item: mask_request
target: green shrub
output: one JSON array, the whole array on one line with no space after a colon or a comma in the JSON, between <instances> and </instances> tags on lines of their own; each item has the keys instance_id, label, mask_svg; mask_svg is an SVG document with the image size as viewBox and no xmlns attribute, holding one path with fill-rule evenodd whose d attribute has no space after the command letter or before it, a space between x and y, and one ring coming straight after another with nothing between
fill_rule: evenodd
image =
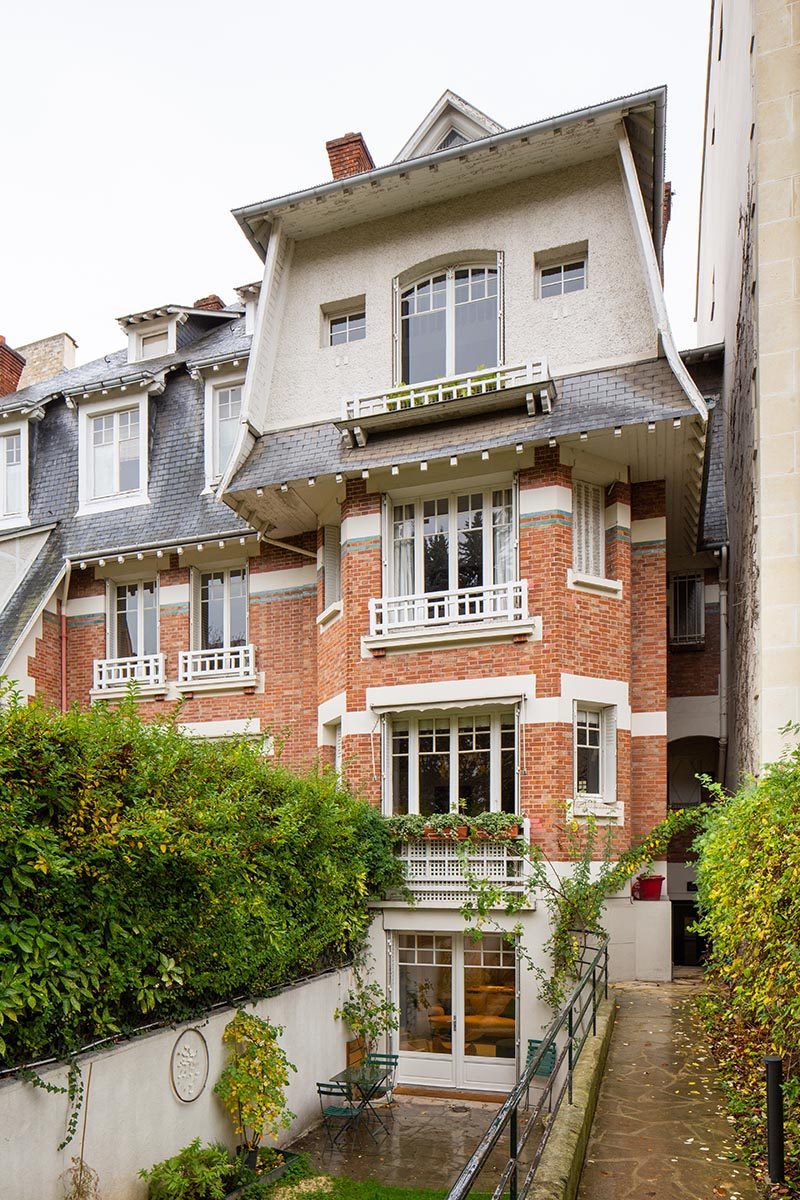
<instances>
[{"instance_id":1,"label":"green shrub","mask_svg":"<svg viewBox=\"0 0 800 1200\"><path fill-rule=\"evenodd\" d=\"M333 772L297 775L263 756L259 743L242 739L223 742L192 741L179 731L174 717L155 723L141 722L133 699L112 710L104 706L61 713L38 705L24 706L7 690L0 713L0 1055L10 1065L69 1051L98 1038L127 1031L146 1021L182 1019L220 1001L260 995L291 980L346 960L360 941L368 924L367 899L403 881L381 815L345 790Z\"/></svg>"},{"instance_id":2,"label":"green shrub","mask_svg":"<svg viewBox=\"0 0 800 1200\"><path fill-rule=\"evenodd\" d=\"M718 803L706 811L704 830L696 842L700 930L709 940L709 969L718 986L703 1002L714 1049L725 1079L733 1115L755 1162L762 1159L766 1147L763 1055L783 1055L785 1084L787 1175L800 1184L800 748L795 748L781 761L767 767L758 782L749 782L730 798L712 785Z\"/></svg>"},{"instance_id":3,"label":"green shrub","mask_svg":"<svg viewBox=\"0 0 800 1200\"><path fill-rule=\"evenodd\" d=\"M203 1147L198 1137L175 1155L147 1169L140 1170L139 1176L148 1182L148 1200L222 1200L237 1183L236 1168L226 1148L220 1145L210 1145Z\"/></svg>"}]
</instances>

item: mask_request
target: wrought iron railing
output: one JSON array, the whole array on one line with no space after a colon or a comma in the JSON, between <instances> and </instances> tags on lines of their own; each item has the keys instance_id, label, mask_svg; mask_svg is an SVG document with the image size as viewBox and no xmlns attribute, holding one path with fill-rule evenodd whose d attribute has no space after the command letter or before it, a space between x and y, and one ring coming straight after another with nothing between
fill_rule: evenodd
<instances>
[{"instance_id":1,"label":"wrought iron railing","mask_svg":"<svg viewBox=\"0 0 800 1200\"><path fill-rule=\"evenodd\" d=\"M588 1036L597 1034L597 1013L600 1001L608 997L608 938L600 944L587 947L582 961L583 973L567 1002L544 1035L536 1050L530 1057L519 1079L451 1188L445 1200L464 1200L469 1195L504 1133L508 1130L509 1144L508 1157L492 1194L492 1200L499 1200L506 1192L510 1200L525 1200L535 1177L557 1113L565 1095L572 1104L574 1070ZM554 1053L555 1062L545 1081L541 1077L544 1062ZM543 1089L534 1106L530 1107L530 1089L534 1083ZM548 1119L542 1120L546 1107Z\"/></svg>"},{"instance_id":2,"label":"wrought iron railing","mask_svg":"<svg viewBox=\"0 0 800 1200\"><path fill-rule=\"evenodd\" d=\"M181 652L179 656L179 683L210 681L225 678L253 678L255 670L255 650L253 644L244 646L215 649L194 650Z\"/></svg>"},{"instance_id":3,"label":"wrought iron railing","mask_svg":"<svg viewBox=\"0 0 800 1200\"><path fill-rule=\"evenodd\" d=\"M370 635L377 636L454 625L462 626L479 622L503 622L526 621L528 617L528 581L524 579L505 583L412 595L373 598L369 600L370 616Z\"/></svg>"},{"instance_id":4,"label":"wrought iron railing","mask_svg":"<svg viewBox=\"0 0 800 1200\"><path fill-rule=\"evenodd\" d=\"M145 687L155 687L164 685L165 674L163 653L141 656L133 656L94 660L93 669L93 690L100 691L123 689L133 684Z\"/></svg>"},{"instance_id":5,"label":"wrought iron railing","mask_svg":"<svg viewBox=\"0 0 800 1200\"><path fill-rule=\"evenodd\" d=\"M349 420L362 419L380 414L400 411L517 388L543 386L550 378L546 359L538 359L517 366L481 369L468 373L410 385L402 385L389 391L346 400L344 406L344 419Z\"/></svg>"}]
</instances>

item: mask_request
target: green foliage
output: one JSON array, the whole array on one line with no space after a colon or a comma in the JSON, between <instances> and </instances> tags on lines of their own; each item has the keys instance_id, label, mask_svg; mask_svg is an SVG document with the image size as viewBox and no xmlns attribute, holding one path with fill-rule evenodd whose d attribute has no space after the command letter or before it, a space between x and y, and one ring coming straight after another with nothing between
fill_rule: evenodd
<instances>
[{"instance_id":1,"label":"green foliage","mask_svg":"<svg viewBox=\"0 0 800 1200\"><path fill-rule=\"evenodd\" d=\"M519 954L538 978L540 998L555 1011L559 1009L574 982L579 978L589 936L606 937L602 923L602 911L608 897L622 888L633 874L637 874L663 852L674 835L694 825L697 818L694 810L676 810L650 832L645 839L612 861L614 828L606 827L602 848L598 846L600 831L596 821L591 817L581 824L574 820L567 827L569 874L557 871L539 847L520 841L515 843L517 853L528 861L529 869L521 891L510 893L501 886L475 875L469 864L467 848L461 851L462 870L471 894L460 910L469 934L477 939L487 926L515 941ZM511 916L529 908L535 899L543 899L550 917L551 933L545 945L552 966L547 971L535 962L521 941L522 926L518 924L510 933L496 922L495 913L499 910Z\"/></svg>"},{"instance_id":2,"label":"green foliage","mask_svg":"<svg viewBox=\"0 0 800 1200\"><path fill-rule=\"evenodd\" d=\"M265 1133L274 1139L281 1130L290 1126L295 1114L287 1109L285 1093L291 1071L296 1072L296 1067L289 1061L278 1041L284 1029L254 1014L239 1010L223 1032L223 1042L230 1048L230 1057L214 1089L231 1116L236 1133L243 1137L245 1146L256 1149Z\"/></svg>"},{"instance_id":3,"label":"green foliage","mask_svg":"<svg viewBox=\"0 0 800 1200\"><path fill-rule=\"evenodd\" d=\"M140 1177L148 1182L148 1200L222 1200L238 1181L236 1168L226 1148L220 1145L210 1145L203 1147L198 1137L176 1155L139 1172Z\"/></svg>"},{"instance_id":4,"label":"green foliage","mask_svg":"<svg viewBox=\"0 0 800 1200\"><path fill-rule=\"evenodd\" d=\"M364 967L363 963L356 969L355 986L340 1007L336 1009L334 1016L345 1021L354 1037L363 1039L367 1053L373 1050L382 1035L398 1028L399 1009L388 998L384 991L377 982L364 978Z\"/></svg>"},{"instance_id":5,"label":"green foliage","mask_svg":"<svg viewBox=\"0 0 800 1200\"><path fill-rule=\"evenodd\" d=\"M780 761L767 767L758 782L750 781L731 797L709 780L703 780L718 802L706 810L703 832L696 840L698 897L701 919L697 927L709 941L708 967L717 988L704 1002L704 1012L740 1133L756 1162L761 1162L765 1148L764 1054L783 1055L785 1084L787 1177L800 1188L800 747L796 747Z\"/></svg>"},{"instance_id":6,"label":"green foliage","mask_svg":"<svg viewBox=\"0 0 800 1200\"><path fill-rule=\"evenodd\" d=\"M487 812L472 816L459 813L448 812L440 814L432 814L426 817L419 814L404 814L385 818L385 824L392 842L403 842L424 837L427 831L447 837L456 837L458 829L465 829L467 838L483 835L494 838L508 836L511 829L522 826L522 819L519 815L496 812Z\"/></svg>"},{"instance_id":7,"label":"green foliage","mask_svg":"<svg viewBox=\"0 0 800 1200\"><path fill-rule=\"evenodd\" d=\"M0 1057L12 1065L51 1055L60 1057L93 1040L126 1032L148 1020L180 1020L220 1001L260 995L295 978L346 960L360 942L368 923L367 898L402 884L402 873L381 815L343 789L334 772L298 776L263 755L259 743L242 739L216 743L190 740L178 730L176 716L151 724L140 721L135 701L62 714L39 705L24 706L8 687L0 697Z\"/></svg>"}]
</instances>

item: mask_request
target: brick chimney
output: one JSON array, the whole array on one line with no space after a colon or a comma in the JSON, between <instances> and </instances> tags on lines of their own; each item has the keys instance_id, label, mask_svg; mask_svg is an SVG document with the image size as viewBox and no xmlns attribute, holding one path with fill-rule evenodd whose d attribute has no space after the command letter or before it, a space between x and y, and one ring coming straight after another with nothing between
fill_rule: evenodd
<instances>
[{"instance_id":1,"label":"brick chimney","mask_svg":"<svg viewBox=\"0 0 800 1200\"><path fill-rule=\"evenodd\" d=\"M24 357L7 345L5 337L0 334L0 397L10 395L16 391L25 363Z\"/></svg>"},{"instance_id":2,"label":"brick chimney","mask_svg":"<svg viewBox=\"0 0 800 1200\"><path fill-rule=\"evenodd\" d=\"M334 180L338 180L362 173L374 169L375 165L361 133L350 132L342 137L325 142Z\"/></svg>"},{"instance_id":3,"label":"brick chimney","mask_svg":"<svg viewBox=\"0 0 800 1200\"><path fill-rule=\"evenodd\" d=\"M220 297L215 294L210 294L195 301L193 305L194 308L209 311L224 311L226 306Z\"/></svg>"},{"instance_id":4,"label":"brick chimney","mask_svg":"<svg viewBox=\"0 0 800 1200\"><path fill-rule=\"evenodd\" d=\"M671 181L665 181L663 188L662 217L662 248L665 242L667 231L671 216L673 193Z\"/></svg>"}]
</instances>

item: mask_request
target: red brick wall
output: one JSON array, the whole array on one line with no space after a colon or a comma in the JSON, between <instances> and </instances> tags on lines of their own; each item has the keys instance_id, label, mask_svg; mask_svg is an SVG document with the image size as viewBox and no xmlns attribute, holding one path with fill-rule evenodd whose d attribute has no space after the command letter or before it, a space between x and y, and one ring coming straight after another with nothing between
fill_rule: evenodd
<instances>
[{"instance_id":1,"label":"red brick wall","mask_svg":"<svg viewBox=\"0 0 800 1200\"><path fill-rule=\"evenodd\" d=\"M705 640L701 646L670 647L668 657L668 695L676 697L718 695L719 687L719 667L720 611L718 602L705 607ZM718 572L713 569L704 571L706 587L718 583Z\"/></svg>"},{"instance_id":2,"label":"red brick wall","mask_svg":"<svg viewBox=\"0 0 800 1200\"><path fill-rule=\"evenodd\" d=\"M34 680L36 697L47 703L60 707L61 703L61 622L60 613L53 613L45 610L42 615L42 635L36 638L34 654L28 657L27 674Z\"/></svg>"}]
</instances>

